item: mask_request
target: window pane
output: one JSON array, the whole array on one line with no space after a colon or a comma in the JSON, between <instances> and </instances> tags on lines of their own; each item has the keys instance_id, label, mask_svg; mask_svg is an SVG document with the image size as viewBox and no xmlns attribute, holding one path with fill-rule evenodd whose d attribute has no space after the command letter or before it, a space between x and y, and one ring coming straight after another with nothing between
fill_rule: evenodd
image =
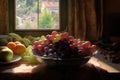
<instances>
[{"instance_id":1,"label":"window pane","mask_svg":"<svg viewBox=\"0 0 120 80\"><path fill-rule=\"evenodd\" d=\"M29 29L49 29L47 30L54 29L59 29L59 0L16 0L16 28L17 30L26 29L24 30Z\"/></svg>"}]
</instances>

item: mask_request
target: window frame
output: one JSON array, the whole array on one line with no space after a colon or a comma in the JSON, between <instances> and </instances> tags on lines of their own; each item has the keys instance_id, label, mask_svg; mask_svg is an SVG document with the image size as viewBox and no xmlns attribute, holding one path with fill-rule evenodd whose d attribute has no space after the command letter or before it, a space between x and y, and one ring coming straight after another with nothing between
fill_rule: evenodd
<instances>
[{"instance_id":1,"label":"window frame","mask_svg":"<svg viewBox=\"0 0 120 80\"><path fill-rule=\"evenodd\" d=\"M15 27L16 21L15 23L16 18L16 14L15 11L16 13L15 8L15 0L8 0L9 6L8 5L9 13L9 30L10 34L11 32L19 34L22 36L28 35L37 36L49 34L51 33L51 31L55 30L61 32L65 31L67 29L68 25L68 0L60 0L60 8L59 6L60 12L59 10L60 14L59 12L60 19L59 22L60 20L59 24L60 22L59 26L60 24L60 29L58 30L54 29L48 30L16 30Z\"/></svg>"}]
</instances>

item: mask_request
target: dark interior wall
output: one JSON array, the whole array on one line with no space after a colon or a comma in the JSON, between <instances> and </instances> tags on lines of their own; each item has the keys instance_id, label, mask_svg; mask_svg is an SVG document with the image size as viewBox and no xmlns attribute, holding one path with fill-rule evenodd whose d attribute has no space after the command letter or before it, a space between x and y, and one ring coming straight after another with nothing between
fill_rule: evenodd
<instances>
[{"instance_id":1,"label":"dark interior wall","mask_svg":"<svg viewBox=\"0 0 120 80\"><path fill-rule=\"evenodd\" d=\"M114 13L112 14L116 13L120 13L120 0L106 0L106 12L107 14L111 14Z\"/></svg>"},{"instance_id":2,"label":"dark interior wall","mask_svg":"<svg viewBox=\"0 0 120 80\"><path fill-rule=\"evenodd\" d=\"M104 28L103 32L103 36L106 37L114 37L112 36L116 37L120 37L120 0L104 0L104 4L103 9L104 7L104 26L103 30Z\"/></svg>"}]
</instances>

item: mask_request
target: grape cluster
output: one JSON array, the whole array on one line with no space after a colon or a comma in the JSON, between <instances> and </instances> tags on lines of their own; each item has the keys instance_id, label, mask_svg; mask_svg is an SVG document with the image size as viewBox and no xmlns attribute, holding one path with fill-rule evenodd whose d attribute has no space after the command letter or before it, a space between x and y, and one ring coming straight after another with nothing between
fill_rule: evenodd
<instances>
[{"instance_id":1,"label":"grape cluster","mask_svg":"<svg viewBox=\"0 0 120 80\"><path fill-rule=\"evenodd\" d=\"M96 45L92 45L90 41L82 41L79 39L77 39L70 35L69 34L68 32L60 33L56 32L58 31L53 31L50 35L42 36L41 37L39 41L35 41L33 44L33 46L32 50L35 55L39 55L40 56L49 58L62 59L66 59L79 58L89 56L91 56L94 51L96 51Z\"/></svg>"}]
</instances>

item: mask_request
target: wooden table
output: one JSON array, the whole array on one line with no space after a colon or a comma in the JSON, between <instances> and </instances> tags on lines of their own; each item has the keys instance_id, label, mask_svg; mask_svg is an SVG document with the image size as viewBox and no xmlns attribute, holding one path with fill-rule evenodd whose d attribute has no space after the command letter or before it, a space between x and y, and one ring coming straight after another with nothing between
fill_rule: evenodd
<instances>
[{"instance_id":1,"label":"wooden table","mask_svg":"<svg viewBox=\"0 0 120 80\"><path fill-rule=\"evenodd\" d=\"M11 64L4 65L0 66L0 80L28 80L26 79L31 80L110 80L111 77L109 75L108 71L107 71L102 68L100 68L100 64L97 63L99 60L93 57L93 58L90 59L89 62L84 65L83 65L79 67L73 68L74 67L64 68L60 66L59 67L57 66L48 66L44 64L37 64L33 65L29 64L26 63L21 61Z\"/></svg>"}]
</instances>

